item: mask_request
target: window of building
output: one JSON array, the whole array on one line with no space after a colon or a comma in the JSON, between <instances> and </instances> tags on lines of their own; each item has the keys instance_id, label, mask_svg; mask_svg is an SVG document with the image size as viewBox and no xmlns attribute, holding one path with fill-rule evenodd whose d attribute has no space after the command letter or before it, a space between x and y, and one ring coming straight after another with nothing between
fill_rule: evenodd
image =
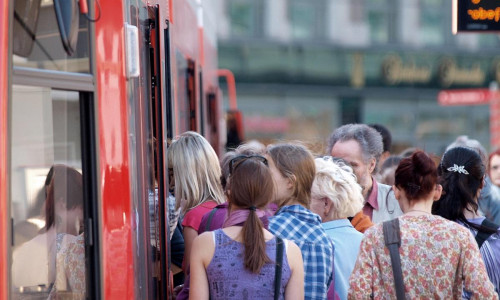
<instances>
[{"instance_id":1,"label":"window of building","mask_svg":"<svg viewBox=\"0 0 500 300\"><path fill-rule=\"evenodd\" d=\"M301 1L295 0L291 0L289 3L289 19L291 31L291 37L294 39L307 39L322 38L324 34L325 20L325 13L326 9L324 0Z\"/></svg>"},{"instance_id":2,"label":"window of building","mask_svg":"<svg viewBox=\"0 0 500 300\"><path fill-rule=\"evenodd\" d=\"M396 8L392 0L365 0L363 5L364 15L364 21L366 25L369 29L370 40L371 44L386 44L392 41L391 30L392 29L395 17L394 16L394 11Z\"/></svg>"},{"instance_id":3,"label":"window of building","mask_svg":"<svg viewBox=\"0 0 500 300\"><path fill-rule=\"evenodd\" d=\"M388 21L387 12L380 10L369 10L367 13L367 20L369 24L371 41L375 44L386 44L389 40L389 26Z\"/></svg>"},{"instance_id":4,"label":"window of building","mask_svg":"<svg viewBox=\"0 0 500 300\"><path fill-rule=\"evenodd\" d=\"M230 29L232 37L254 37L260 34L262 26L261 25L261 17L262 15L260 9L261 5L260 1L250 0L229 0L228 3L228 11L230 23Z\"/></svg>"},{"instance_id":5,"label":"window of building","mask_svg":"<svg viewBox=\"0 0 500 300\"><path fill-rule=\"evenodd\" d=\"M419 6L419 9L415 11L415 14L419 14L419 22L418 26L420 45L427 46L439 46L445 44L445 30L451 31L451 27L445 24L449 24L447 16L451 16L451 11L447 5L443 6L444 1L440 0L422 0ZM443 14L443 10L446 11L450 10L450 13Z\"/></svg>"}]
</instances>

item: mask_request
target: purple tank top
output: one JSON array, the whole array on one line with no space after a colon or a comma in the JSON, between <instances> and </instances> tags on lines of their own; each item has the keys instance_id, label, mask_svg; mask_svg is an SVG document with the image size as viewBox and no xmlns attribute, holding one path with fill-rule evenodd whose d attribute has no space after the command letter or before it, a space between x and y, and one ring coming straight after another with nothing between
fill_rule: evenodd
<instances>
[{"instance_id":1,"label":"purple tank top","mask_svg":"<svg viewBox=\"0 0 500 300\"><path fill-rule=\"evenodd\" d=\"M207 268L207 273L209 284L211 299L250 299L254 300L259 299L273 299L274 295L275 263L269 263L263 266L259 274L255 274L245 269L243 261L244 257L244 247L242 243L233 240L220 229L213 232L215 239L215 250L213 258ZM291 272L284 246L282 273L280 293L280 299L284 299L284 294L285 288L291 276ZM269 258L274 262L276 258L276 238L266 242L266 252Z\"/></svg>"}]
</instances>

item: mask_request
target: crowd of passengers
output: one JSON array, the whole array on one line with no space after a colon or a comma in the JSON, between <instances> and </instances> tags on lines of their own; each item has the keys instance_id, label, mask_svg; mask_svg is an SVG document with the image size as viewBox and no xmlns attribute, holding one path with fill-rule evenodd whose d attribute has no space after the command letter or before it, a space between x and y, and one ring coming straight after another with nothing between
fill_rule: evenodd
<instances>
[{"instance_id":1,"label":"crowd of passengers","mask_svg":"<svg viewBox=\"0 0 500 300\"><path fill-rule=\"evenodd\" d=\"M414 147L397 155L391 154L391 133L382 125L348 124L337 128L328 139L326 152L317 155L301 143L279 143L266 146L258 142L247 142L225 153L220 160L206 138L194 132L185 132L172 141L167 151L170 189L167 198L171 262L176 284L174 299L494 299L498 299L500 292L500 198L500 150L490 154L475 140L460 135L439 158ZM58 299L66 290L85 299L85 260L83 231L79 223L83 218L82 175L75 169L56 164L48 174L46 184L46 226L36 237L22 244L13 251L12 280L15 287L45 286L49 299ZM151 245L157 245L158 233L155 216L158 210L157 192L151 192L149 199L152 232Z\"/></svg>"},{"instance_id":2,"label":"crowd of passengers","mask_svg":"<svg viewBox=\"0 0 500 300\"><path fill-rule=\"evenodd\" d=\"M500 152L493 152L488 159L485 149L476 141L462 136L449 146L440 158L413 147L398 155L390 154L390 132L381 125L349 124L338 128L329 136L326 152L316 156L301 143L281 143L265 146L255 141L243 144L223 155L220 161L209 143L199 134L192 132L183 133L174 140L168 150L172 187L170 200L173 213L178 212L184 247L183 260L177 260L185 281L176 288L176 299L498 299L500 291L500 230L500 187Z\"/></svg>"}]
</instances>

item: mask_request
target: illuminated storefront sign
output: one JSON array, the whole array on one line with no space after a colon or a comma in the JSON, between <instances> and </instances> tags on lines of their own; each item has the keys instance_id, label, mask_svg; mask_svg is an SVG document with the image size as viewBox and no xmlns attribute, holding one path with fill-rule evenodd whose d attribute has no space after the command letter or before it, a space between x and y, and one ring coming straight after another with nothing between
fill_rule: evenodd
<instances>
[{"instance_id":1,"label":"illuminated storefront sign","mask_svg":"<svg viewBox=\"0 0 500 300\"><path fill-rule=\"evenodd\" d=\"M453 0L452 11L453 21L452 26L453 26L452 30L455 35L457 32L472 31L500 31L500 4L498 0Z\"/></svg>"},{"instance_id":2,"label":"illuminated storefront sign","mask_svg":"<svg viewBox=\"0 0 500 300\"><path fill-rule=\"evenodd\" d=\"M468 66L460 66L454 58L448 57L440 58L433 62L429 61L425 62L420 60L419 64L415 62L416 58L408 57L404 59L400 56L396 54L391 54L384 59L381 66L381 76L387 85L411 84L430 85L437 83L439 87L462 86L483 86L486 82L487 74L479 63L472 63Z\"/></svg>"},{"instance_id":3,"label":"illuminated storefront sign","mask_svg":"<svg viewBox=\"0 0 500 300\"><path fill-rule=\"evenodd\" d=\"M382 64L382 75L385 80L387 84L392 85L403 83L427 83L431 80L432 70L429 65L419 66L413 61L404 63L399 55L391 55L386 58Z\"/></svg>"}]
</instances>

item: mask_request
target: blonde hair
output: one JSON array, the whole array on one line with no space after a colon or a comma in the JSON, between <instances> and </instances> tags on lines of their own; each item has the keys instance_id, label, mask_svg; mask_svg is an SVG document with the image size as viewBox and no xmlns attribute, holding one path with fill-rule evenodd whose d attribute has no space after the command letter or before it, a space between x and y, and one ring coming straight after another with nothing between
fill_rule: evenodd
<instances>
[{"instance_id":1,"label":"blonde hair","mask_svg":"<svg viewBox=\"0 0 500 300\"><path fill-rule=\"evenodd\" d=\"M293 190L291 199L287 199L282 203L277 203L280 207L294 199L307 208L310 208L311 194L311 188L315 174L314 158L310 151L305 146L298 144L277 144L275 145L269 145L267 151L268 155L270 156L276 167L283 176L289 179L293 182Z\"/></svg>"},{"instance_id":2,"label":"blonde hair","mask_svg":"<svg viewBox=\"0 0 500 300\"><path fill-rule=\"evenodd\" d=\"M364 200L361 187L357 182L356 177L350 167L341 162L334 162L332 157L315 158L316 172L316 176L312 188L312 197L316 199L328 198L334 206L330 211L330 216L334 220L352 217L362 209Z\"/></svg>"},{"instance_id":3,"label":"blonde hair","mask_svg":"<svg viewBox=\"0 0 500 300\"><path fill-rule=\"evenodd\" d=\"M172 142L168 150L168 159L169 167L172 167L175 181L175 187L174 191L176 200L176 210L181 206L181 202L185 202L182 208L182 213L186 213L187 211L208 200L212 200L219 204L225 202L224 194L220 182L221 171L218 158L214 150L205 138L196 132L189 131L180 135L178 139Z\"/></svg>"}]
</instances>

